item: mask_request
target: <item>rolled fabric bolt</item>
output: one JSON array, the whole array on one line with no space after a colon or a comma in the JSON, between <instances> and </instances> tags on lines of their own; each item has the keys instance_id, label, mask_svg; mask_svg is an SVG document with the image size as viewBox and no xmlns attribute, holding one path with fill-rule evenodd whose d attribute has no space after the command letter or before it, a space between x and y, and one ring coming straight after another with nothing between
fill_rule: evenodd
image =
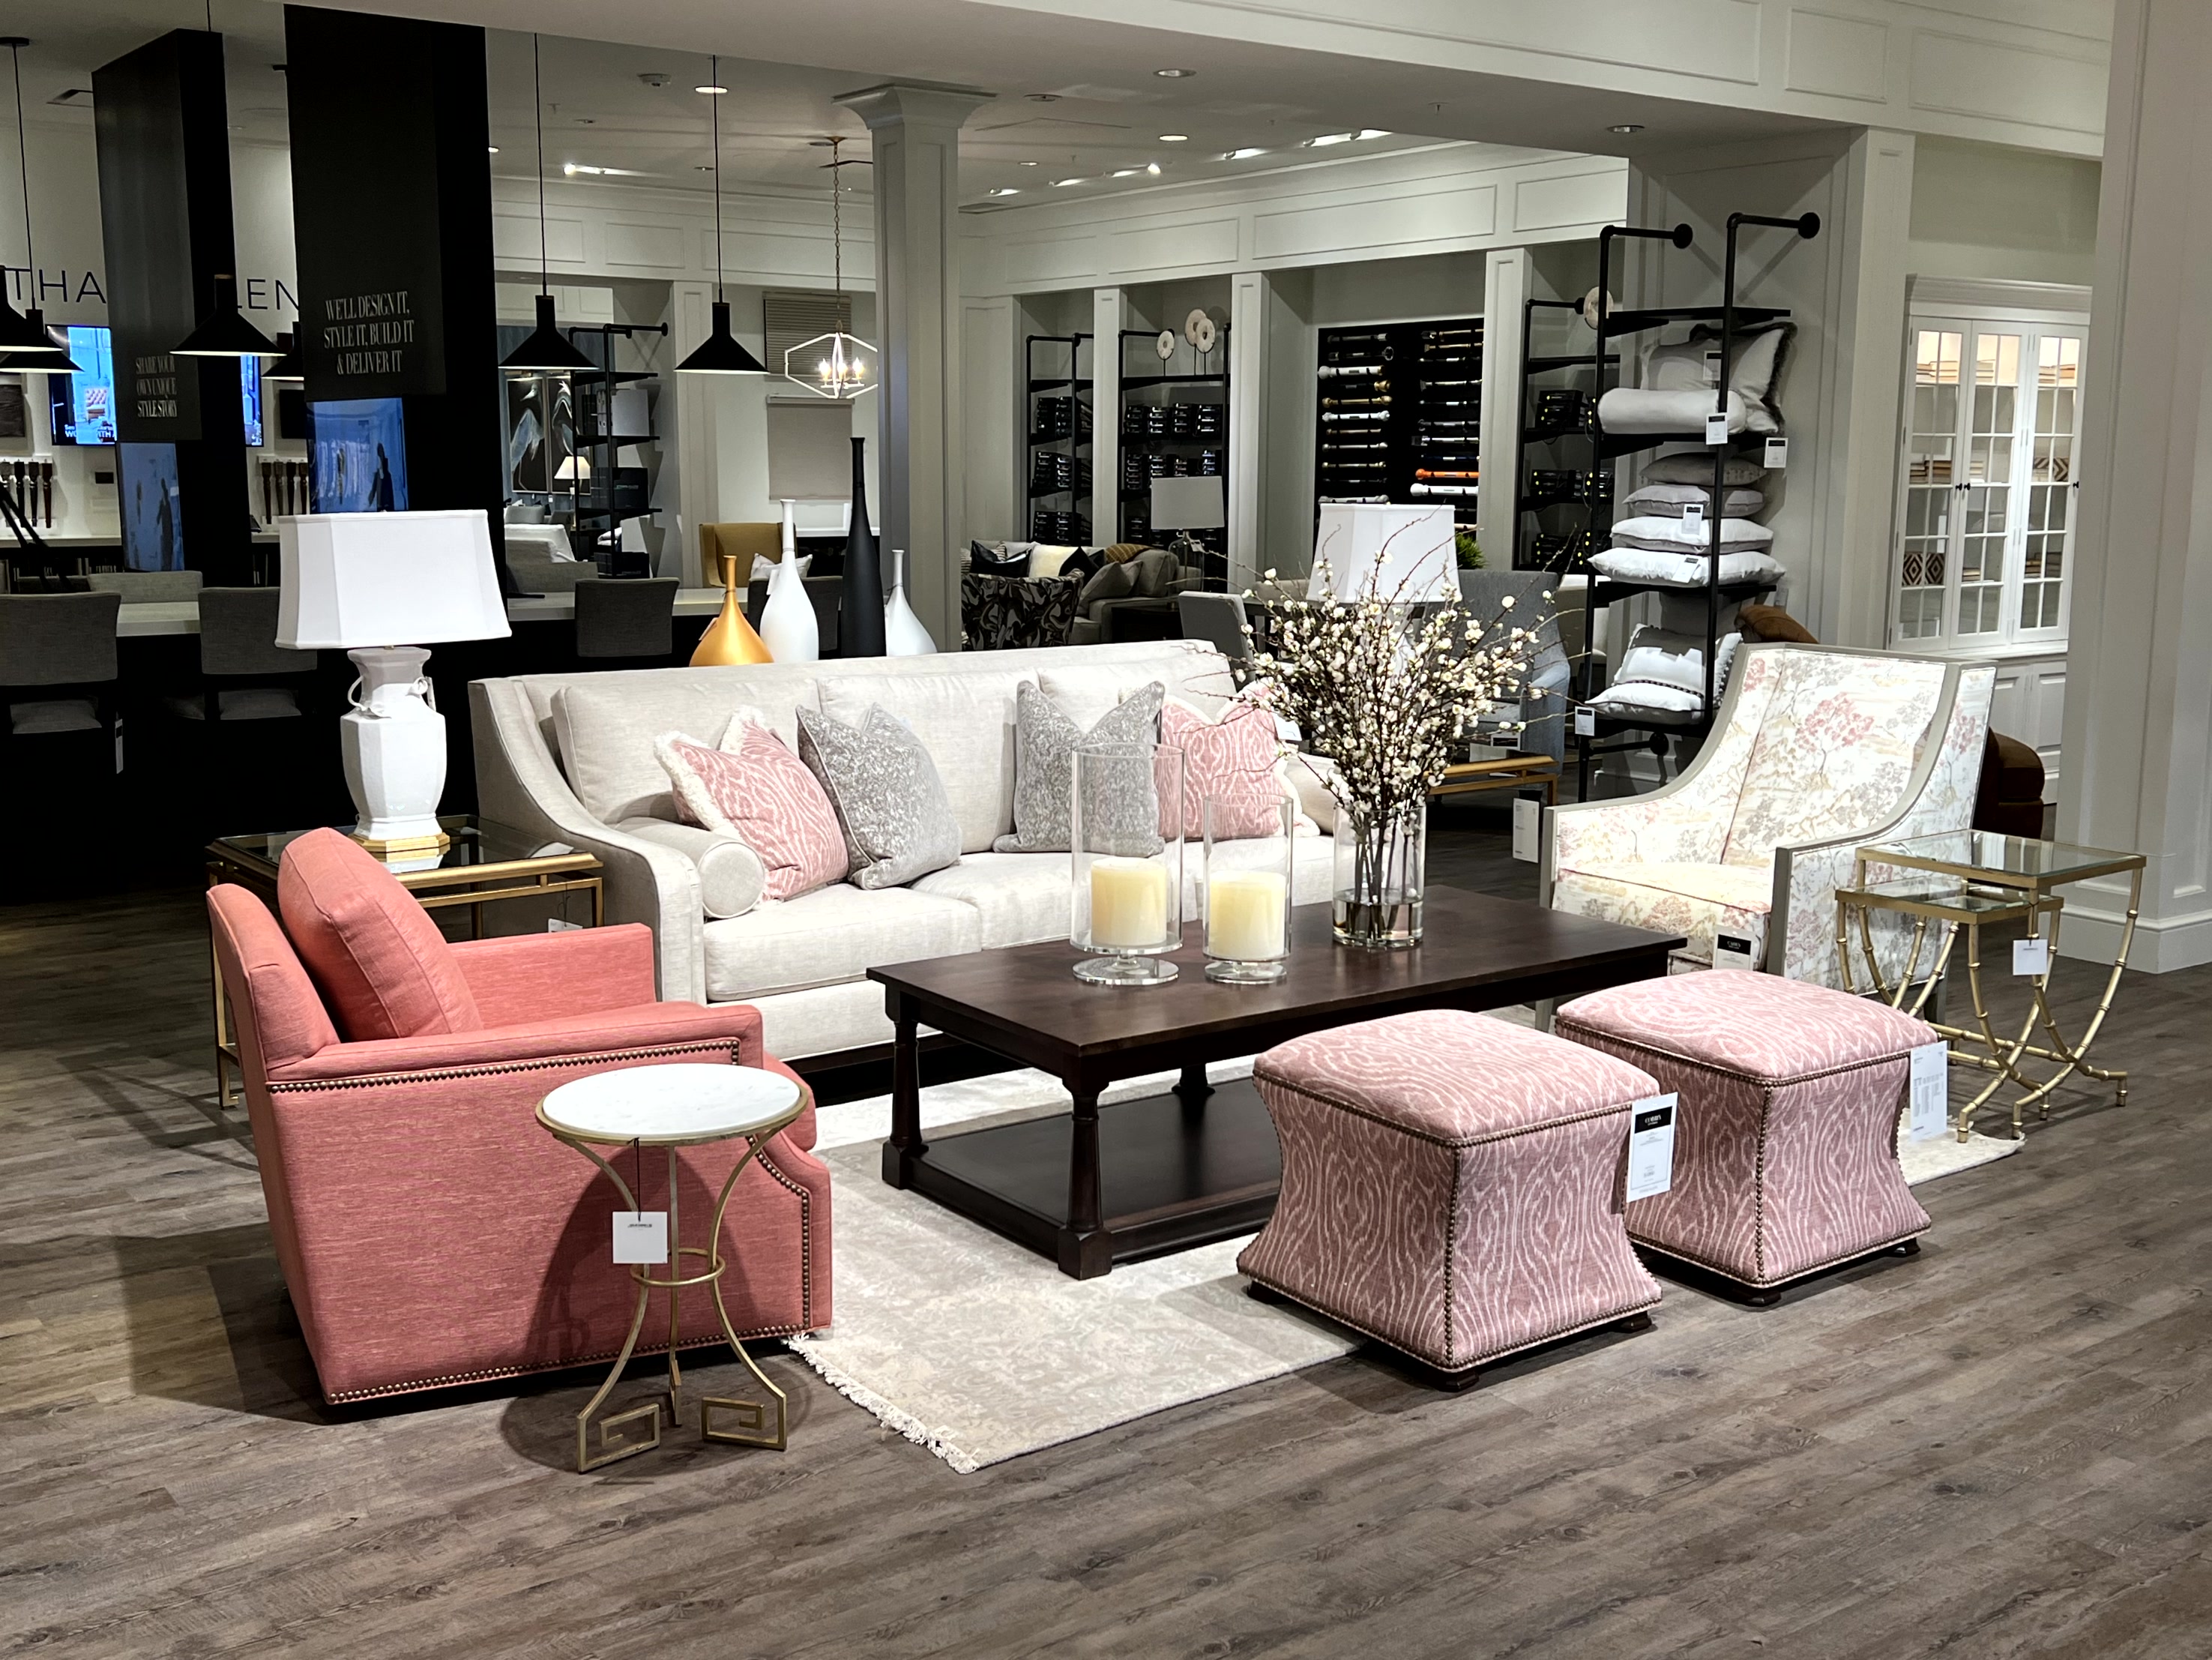
<instances>
[{"instance_id":1,"label":"rolled fabric bolt","mask_svg":"<svg viewBox=\"0 0 2212 1660\"><path fill-rule=\"evenodd\" d=\"M1282 873L1272 871L1224 872L1211 877L1207 884L1206 953L1213 958L1239 962L1273 961L1284 953L1286 887Z\"/></svg>"},{"instance_id":2,"label":"rolled fabric bolt","mask_svg":"<svg viewBox=\"0 0 2212 1660\"><path fill-rule=\"evenodd\" d=\"M1091 863L1091 942L1095 948L1127 950L1157 948L1165 942L1169 876L1164 865L1150 860L1122 857L1100 857Z\"/></svg>"}]
</instances>

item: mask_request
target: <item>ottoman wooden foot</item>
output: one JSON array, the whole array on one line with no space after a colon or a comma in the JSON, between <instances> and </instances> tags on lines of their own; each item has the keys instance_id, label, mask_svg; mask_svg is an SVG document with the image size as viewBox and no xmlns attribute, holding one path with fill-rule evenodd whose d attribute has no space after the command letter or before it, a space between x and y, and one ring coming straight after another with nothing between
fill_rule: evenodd
<instances>
[{"instance_id":1,"label":"ottoman wooden foot","mask_svg":"<svg viewBox=\"0 0 2212 1660\"><path fill-rule=\"evenodd\" d=\"M1247 1295L1254 1300L1266 1304L1279 1306L1290 1304L1291 1300L1282 1293L1255 1280L1249 1280L1246 1287Z\"/></svg>"},{"instance_id":2,"label":"ottoman wooden foot","mask_svg":"<svg viewBox=\"0 0 2212 1660\"><path fill-rule=\"evenodd\" d=\"M1904 1241L1891 1248L1890 1254L1905 1258L1915 1257L1920 1254L1921 1249L1919 1241L1916 1238Z\"/></svg>"},{"instance_id":3,"label":"ottoman wooden foot","mask_svg":"<svg viewBox=\"0 0 2212 1660\"><path fill-rule=\"evenodd\" d=\"M1616 1331L1629 1334L1643 1333L1652 1329L1654 1323L1648 1311L1638 1311L1616 1323L1612 1329Z\"/></svg>"}]
</instances>

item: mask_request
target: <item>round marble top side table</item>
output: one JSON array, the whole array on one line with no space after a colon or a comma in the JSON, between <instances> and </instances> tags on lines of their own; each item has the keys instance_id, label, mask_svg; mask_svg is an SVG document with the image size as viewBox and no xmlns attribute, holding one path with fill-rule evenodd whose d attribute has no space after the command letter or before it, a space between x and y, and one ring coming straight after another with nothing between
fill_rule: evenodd
<instances>
[{"instance_id":1,"label":"round marble top side table","mask_svg":"<svg viewBox=\"0 0 2212 1660\"><path fill-rule=\"evenodd\" d=\"M759 1369L736 1334L719 1288L726 1263L720 1253L721 1221L737 1178L765 1142L798 1118L809 1095L801 1085L779 1073L730 1065L688 1063L620 1068L579 1079L554 1089L538 1104L537 1119L552 1135L587 1156L614 1184L630 1213L640 1210L640 1200L600 1146L665 1146L668 1158L668 1265L631 1265L638 1298L626 1340L605 1383L577 1415L577 1456L580 1473L658 1447L660 1440L660 1401L612 1414L599 1424L599 1451L590 1451L589 1421L618 1383L638 1341L653 1290L666 1291L669 1304L668 1397L671 1426L680 1423L682 1381L678 1347L680 1292L686 1287L704 1285L711 1292L727 1341L774 1403L701 1396L701 1432L704 1440L781 1450L786 1444L787 1397ZM678 1148L739 1137L749 1144L720 1188L704 1247L682 1245L678 1223ZM651 1438L615 1442L610 1437L649 1416ZM713 1420L717 1409L732 1414L735 1427L718 1428ZM705 1260L701 1272L684 1274L686 1257Z\"/></svg>"}]
</instances>

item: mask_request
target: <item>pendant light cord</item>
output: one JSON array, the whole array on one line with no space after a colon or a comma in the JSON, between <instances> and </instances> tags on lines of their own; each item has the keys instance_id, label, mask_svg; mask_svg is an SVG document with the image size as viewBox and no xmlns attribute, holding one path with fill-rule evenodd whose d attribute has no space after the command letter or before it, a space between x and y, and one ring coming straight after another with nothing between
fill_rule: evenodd
<instances>
[{"instance_id":1,"label":"pendant light cord","mask_svg":"<svg viewBox=\"0 0 2212 1660\"><path fill-rule=\"evenodd\" d=\"M532 41L533 64L533 112L536 137L538 184L541 237L541 294L550 292L547 244L542 118L543 106L539 58L539 36L533 32Z\"/></svg>"},{"instance_id":2,"label":"pendant light cord","mask_svg":"<svg viewBox=\"0 0 2212 1660\"><path fill-rule=\"evenodd\" d=\"M10 44L18 131L19 161L21 180L26 247L33 299L35 303L38 294L37 276L27 176L27 157L20 70L20 46Z\"/></svg>"},{"instance_id":3,"label":"pendant light cord","mask_svg":"<svg viewBox=\"0 0 2212 1660\"><path fill-rule=\"evenodd\" d=\"M830 142L833 155L830 168L832 173L833 221L833 291L842 296L841 173L840 150L842 137L833 136Z\"/></svg>"},{"instance_id":4,"label":"pendant light cord","mask_svg":"<svg viewBox=\"0 0 2212 1660\"><path fill-rule=\"evenodd\" d=\"M717 257L716 301L724 300L724 277L722 224L722 205L720 190L720 171L719 111L720 93L710 94L714 152L713 166ZM718 57L710 56L709 86L720 88Z\"/></svg>"}]
</instances>

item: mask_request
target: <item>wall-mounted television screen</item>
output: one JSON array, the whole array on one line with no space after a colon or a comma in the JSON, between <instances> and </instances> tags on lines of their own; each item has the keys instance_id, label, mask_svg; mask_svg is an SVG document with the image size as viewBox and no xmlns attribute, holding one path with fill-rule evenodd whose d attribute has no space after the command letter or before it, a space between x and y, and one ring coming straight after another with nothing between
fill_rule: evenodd
<instances>
[{"instance_id":1,"label":"wall-mounted television screen","mask_svg":"<svg viewBox=\"0 0 2212 1660\"><path fill-rule=\"evenodd\" d=\"M113 445L117 440L111 330L104 325L71 325L66 328L66 344L78 371L71 374L48 374L52 441L58 445L89 446ZM248 447L262 447L265 435L260 362L256 358L240 358L243 440Z\"/></svg>"},{"instance_id":2,"label":"wall-mounted television screen","mask_svg":"<svg viewBox=\"0 0 2212 1660\"><path fill-rule=\"evenodd\" d=\"M311 402L308 405L311 511L317 514L407 510L409 504L403 403L399 398Z\"/></svg>"},{"instance_id":3,"label":"wall-mounted television screen","mask_svg":"<svg viewBox=\"0 0 2212 1660\"><path fill-rule=\"evenodd\" d=\"M110 331L105 326L70 325L65 331L67 349L79 372L73 374L48 374L52 441L59 445L111 445L115 444L114 393Z\"/></svg>"}]
</instances>

